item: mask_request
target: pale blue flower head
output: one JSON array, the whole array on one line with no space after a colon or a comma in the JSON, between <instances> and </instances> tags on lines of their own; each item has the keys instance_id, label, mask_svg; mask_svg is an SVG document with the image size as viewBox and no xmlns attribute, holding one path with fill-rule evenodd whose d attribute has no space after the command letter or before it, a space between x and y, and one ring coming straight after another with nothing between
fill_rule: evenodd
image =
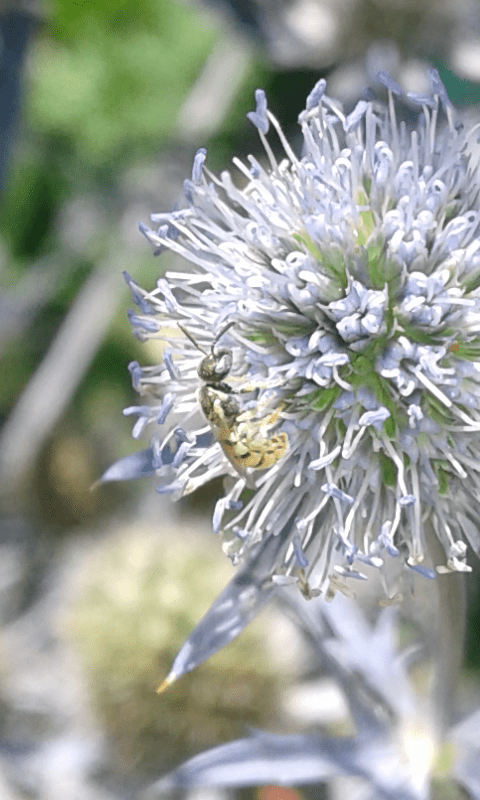
<instances>
[{"instance_id":1,"label":"pale blue flower head","mask_svg":"<svg viewBox=\"0 0 480 800\"><path fill-rule=\"evenodd\" d=\"M137 416L135 435L148 428L154 440L138 471L155 471L162 491L181 498L217 476L226 475L225 492L214 511L214 527L223 534L226 550L236 563L257 543L281 534L284 544L270 568L279 583L298 581L306 593L335 590L394 559L405 575L413 569L431 578L439 571L467 570L467 543L479 550L480 438L480 187L472 163L473 133L458 125L438 74L432 71L432 95L408 95L407 102L417 107L418 119L413 127L397 120L399 87L386 76L378 76L388 91L388 103L362 100L348 116L325 92L325 81L318 82L299 117L304 146L300 155L288 143L261 90L256 93L257 109L248 116L259 131L267 162L233 160L240 175L235 183L228 171L214 177L205 166L206 150L199 150L185 187L186 208L152 216L157 228L140 227L157 252L169 250L189 261L189 267L169 272L148 292L127 276L138 311L130 317L138 337L164 340L163 364L130 370L139 394L158 400L126 411ZM441 563L433 563L427 546L434 535L445 552ZM285 153L279 161L269 144L276 135ZM199 373L209 357L217 373Z\"/></svg>"}]
</instances>

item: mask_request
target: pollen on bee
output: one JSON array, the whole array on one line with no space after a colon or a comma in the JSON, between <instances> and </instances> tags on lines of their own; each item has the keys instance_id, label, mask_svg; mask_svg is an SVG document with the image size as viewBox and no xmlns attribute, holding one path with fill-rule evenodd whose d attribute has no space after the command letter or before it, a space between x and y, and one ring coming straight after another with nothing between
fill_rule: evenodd
<instances>
[{"instance_id":1,"label":"pollen on bee","mask_svg":"<svg viewBox=\"0 0 480 800\"><path fill-rule=\"evenodd\" d=\"M288 437L286 433L281 433L269 438L259 438L249 439L247 436L239 438L237 442L229 440L221 443L226 452L228 447L228 455L235 464L244 468L248 467L260 470L269 468L273 466L282 459L286 452L288 445Z\"/></svg>"}]
</instances>

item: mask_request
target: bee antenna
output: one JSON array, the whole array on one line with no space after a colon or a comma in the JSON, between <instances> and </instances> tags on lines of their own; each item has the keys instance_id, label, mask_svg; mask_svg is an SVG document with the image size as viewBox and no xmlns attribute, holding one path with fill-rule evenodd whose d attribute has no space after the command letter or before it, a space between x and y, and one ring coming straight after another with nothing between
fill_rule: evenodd
<instances>
[{"instance_id":1,"label":"bee antenna","mask_svg":"<svg viewBox=\"0 0 480 800\"><path fill-rule=\"evenodd\" d=\"M179 323L177 323L178 328L183 332L185 336L189 339L198 350L206 355L208 355L208 354L198 343L193 336L184 326Z\"/></svg>"},{"instance_id":2,"label":"bee antenna","mask_svg":"<svg viewBox=\"0 0 480 800\"><path fill-rule=\"evenodd\" d=\"M216 336L212 345L212 353L215 346L221 337L235 324L235 320L232 320L224 326Z\"/></svg>"}]
</instances>

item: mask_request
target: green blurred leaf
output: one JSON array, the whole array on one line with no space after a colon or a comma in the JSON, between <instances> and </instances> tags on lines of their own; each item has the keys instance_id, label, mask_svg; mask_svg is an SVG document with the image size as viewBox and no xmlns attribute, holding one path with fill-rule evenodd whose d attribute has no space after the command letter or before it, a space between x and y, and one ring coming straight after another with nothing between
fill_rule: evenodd
<instances>
[{"instance_id":1,"label":"green blurred leaf","mask_svg":"<svg viewBox=\"0 0 480 800\"><path fill-rule=\"evenodd\" d=\"M64 0L55 4L51 30L47 29L37 43L33 56L34 68L30 96L30 107L34 125L39 131L71 138L86 164L97 165L139 150L142 146L152 148L171 133L179 108L210 50L216 35L207 17L170 0L138 3L87 3L74 5Z\"/></svg>"}]
</instances>

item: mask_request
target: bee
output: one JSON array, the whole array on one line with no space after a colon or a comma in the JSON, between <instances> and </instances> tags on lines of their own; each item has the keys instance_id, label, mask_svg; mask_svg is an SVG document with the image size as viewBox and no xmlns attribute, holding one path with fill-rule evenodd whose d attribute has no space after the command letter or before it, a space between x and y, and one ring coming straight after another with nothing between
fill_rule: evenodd
<instances>
[{"instance_id":1,"label":"bee","mask_svg":"<svg viewBox=\"0 0 480 800\"><path fill-rule=\"evenodd\" d=\"M234 424L225 436L219 440L225 453L234 466L240 470L249 467L260 470L269 468L282 459L286 452L288 445L288 435L282 432L268 438L267 430L274 425L284 405L281 405L275 412L260 420L249 421L248 416L249 412L244 412L237 417Z\"/></svg>"},{"instance_id":2,"label":"bee","mask_svg":"<svg viewBox=\"0 0 480 800\"><path fill-rule=\"evenodd\" d=\"M256 419L257 409L242 412L232 387L224 381L228 377L234 360L230 349L216 347L218 341L234 323L232 321L217 334L212 344L210 353L206 352L186 329L179 324L181 330L204 356L197 369L198 374L203 383L197 394L201 408L226 456L240 473L247 467L260 470L269 468L282 459L288 447L288 437L286 433L279 433L269 438L267 431L275 424L282 409L283 404L272 413L260 420Z\"/></svg>"}]
</instances>

